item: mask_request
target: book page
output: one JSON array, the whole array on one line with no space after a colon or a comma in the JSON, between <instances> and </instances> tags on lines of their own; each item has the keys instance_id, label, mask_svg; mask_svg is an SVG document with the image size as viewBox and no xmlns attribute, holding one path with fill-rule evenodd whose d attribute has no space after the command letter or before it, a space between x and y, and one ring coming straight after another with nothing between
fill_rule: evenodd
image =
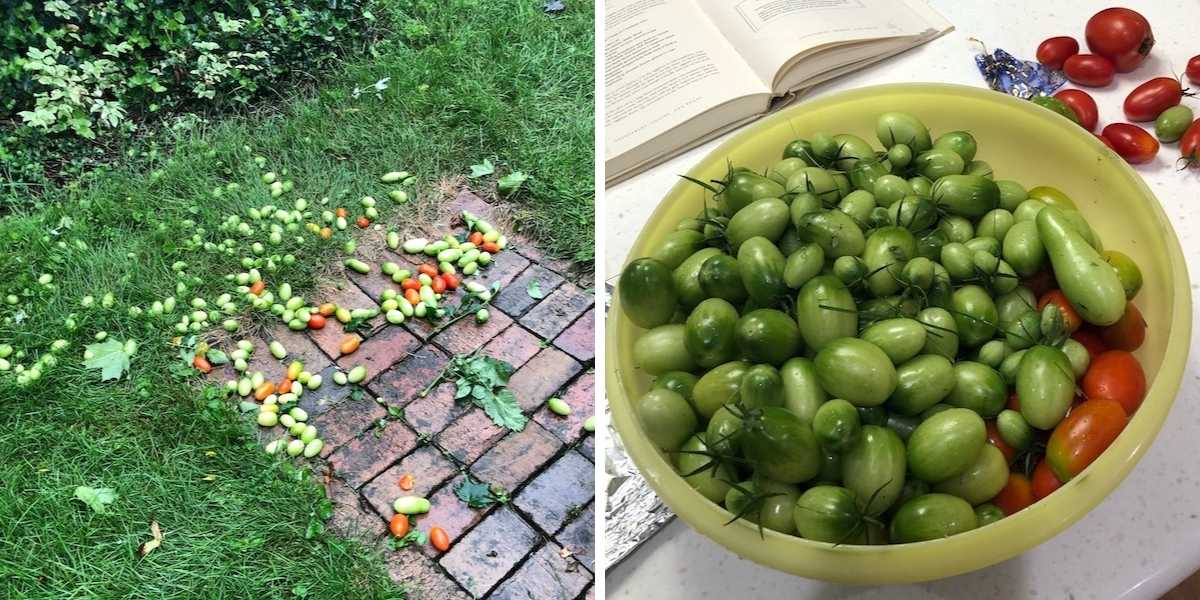
<instances>
[{"instance_id":1,"label":"book page","mask_svg":"<svg viewBox=\"0 0 1200 600\"><path fill-rule=\"evenodd\" d=\"M606 158L618 156L707 111L748 95L769 93L769 86L757 76L692 0L613 0L606 3L605 73L606 105Z\"/></svg>"},{"instance_id":2,"label":"book page","mask_svg":"<svg viewBox=\"0 0 1200 600\"><path fill-rule=\"evenodd\" d=\"M910 8L906 2L895 0L696 0L762 80L770 82L774 89L784 69L798 57L827 45L895 37L916 37L937 28L923 14ZM776 94L785 91L775 88Z\"/></svg>"}]
</instances>

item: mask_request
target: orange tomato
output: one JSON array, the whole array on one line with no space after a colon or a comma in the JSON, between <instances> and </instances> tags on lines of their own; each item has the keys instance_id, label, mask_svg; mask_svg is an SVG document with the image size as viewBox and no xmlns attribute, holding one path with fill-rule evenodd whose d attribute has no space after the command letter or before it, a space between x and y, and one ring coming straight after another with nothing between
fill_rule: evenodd
<instances>
[{"instance_id":1,"label":"orange tomato","mask_svg":"<svg viewBox=\"0 0 1200 600\"><path fill-rule=\"evenodd\" d=\"M265 280L260 280L254 283L250 287L250 293L251 293L257 296L261 294L265 290L266 284Z\"/></svg>"},{"instance_id":2,"label":"orange tomato","mask_svg":"<svg viewBox=\"0 0 1200 600\"><path fill-rule=\"evenodd\" d=\"M1127 417L1121 405L1115 401L1103 398L1095 398L1086 401L1076 407L1056 426L1047 443L1045 460L1058 480L1065 482L1077 475L1090 464L1116 439L1127 423Z\"/></svg>"},{"instance_id":3,"label":"orange tomato","mask_svg":"<svg viewBox=\"0 0 1200 600\"><path fill-rule=\"evenodd\" d=\"M281 394L288 393L290 392L292 385L292 380L285 376L280 382L276 388L276 391Z\"/></svg>"},{"instance_id":4,"label":"orange tomato","mask_svg":"<svg viewBox=\"0 0 1200 600\"><path fill-rule=\"evenodd\" d=\"M987 441L998 448L1002 453L1006 459L1006 463L1011 463L1016 456L1016 450L1006 443L999 434L998 429L994 421L988 421L986 425Z\"/></svg>"},{"instance_id":5,"label":"orange tomato","mask_svg":"<svg viewBox=\"0 0 1200 600\"><path fill-rule=\"evenodd\" d=\"M1144 373L1137 359L1128 352L1120 350L1109 350L1099 355L1092 361L1082 379L1080 385L1086 397L1090 400L1103 398L1115 401L1124 408L1126 415L1132 415L1143 401L1146 391L1146 381Z\"/></svg>"},{"instance_id":6,"label":"orange tomato","mask_svg":"<svg viewBox=\"0 0 1200 600\"><path fill-rule=\"evenodd\" d=\"M415 481L414 477L410 474L405 474L400 477L398 481L398 485L400 489L406 491L410 491L413 489Z\"/></svg>"},{"instance_id":7,"label":"orange tomato","mask_svg":"<svg viewBox=\"0 0 1200 600\"><path fill-rule=\"evenodd\" d=\"M397 513L391 519L389 523L389 530L394 537L399 538L403 538L409 532L410 526L410 522L406 515Z\"/></svg>"},{"instance_id":8,"label":"orange tomato","mask_svg":"<svg viewBox=\"0 0 1200 600\"><path fill-rule=\"evenodd\" d=\"M203 353L196 353L193 360L193 367L202 373L207 374L211 372L213 368L213 366Z\"/></svg>"},{"instance_id":9,"label":"orange tomato","mask_svg":"<svg viewBox=\"0 0 1200 600\"><path fill-rule=\"evenodd\" d=\"M1108 349L1100 334L1095 331L1092 327L1088 326L1082 328L1071 335L1071 338L1083 345L1089 353L1090 360L1095 360L1096 357Z\"/></svg>"},{"instance_id":10,"label":"orange tomato","mask_svg":"<svg viewBox=\"0 0 1200 600\"><path fill-rule=\"evenodd\" d=\"M418 267L418 273L427 275L432 278L438 276L438 270L436 266L428 264L423 264Z\"/></svg>"},{"instance_id":11,"label":"orange tomato","mask_svg":"<svg viewBox=\"0 0 1200 600\"><path fill-rule=\"evenodd\" d=\"M468 237L468 241L478 247L484 243L483 239L484 237L482 233L476 231L471 233Z\"/></svg>"},{"instance_id":12,"label":"orange tomato","mask_svg":"<svg viewBox=\"0 0 1200 600\"><path fill-rule=\"evenodd\" d=\"M430 530L429 535L430 542L433 547L439 551L444 552L448 550L450 546L449 536L445 530L439 527L435 527Z\"/></svg>"},{"instance_id":13,"label":"orange tomato","mask_svg":"<svg viewBox=\"0 0 1200 600\"><path fill-rule=\"evenodd\" d=\"M352 334L345 337L340 344L339 349L342 355L354 353L359 347L362 339L356 334Z\"/></svg>"},{"instance_id":14,"label":"orange tomato","mask_svg":"<svg viewBox=\"0 0 1200 600\"><path fill-rule=\"evenodd\" d=\"M275 383L271 382L263 382L255 391L254 396L256 400L261 401L268 397L276 391Z\"/></svg>"},{"instance_id":15,"label":"orange tomato","mask_svg":"<svg viewBox=\"0 0 1200 600\"><path fill-rule=\"evenodd\" d=\"M364 229L370 226L370 220L364 216L360 216L356 221L356 224L359 228Z\"/></svg>"},{"instance_id":16,"label":"orange tomato","mask_svg":"<svg viewBox=\"0 0 1200 600\"><path fill-rule=\"evenodd\" d=\"M319 306L318 311L319 314L327 317L333 315L336 311L337 306L333 303L324 303Z\"/></svg>"},{"instance_id":17,"label":"orange tomato","mask_svg":"<svg viewBox=\"0 0 1200 600\"><path fill-rule=\"evenodd\" d=\"M442 277L438 276L432 278L431 286L432 290L436 293L443 293L446 291L447 287Z\"/></svg>"},{"instance_id":18,"label":"orange tomato","mask_svg":"<svg viewBox=\"0 0 1200 600\"><path fill-rule=\"evenodd\" d=\"M485 242L481 247L482 251L494 254L498 253L501 250L497 243L493 242Z\"/></svg>"},{"instance_id":19,"label":"orange tomato","mask_svg":"<svg viewBox=\"0 0 1200 600\"><path fill-rule=\"evenodd\" d=\"M1033 503L1034 499L1031 482L1022 473L1011 473L1006 484L998 494L990 501L1003 510L1006 516L1010 516Z\"/></svg>"},{"instance_id":20,"label":"orange tomato","mask_svg":"<svg viewBox=\"0 0 1200 600\"><path fill-rule=\"evenodd\" d=\"M1047 304L1054 303L1059 309L1062 314L1067 334L1073 334L1082 324L1082 319L1061 290L1054 289L1041 296L1038 303L1038 310L1041 311Z\"/></svg>"},{"instance_id":21,"label":"orange tomato","mask_svg":"<svg viewBox=\"0 0 1200 600\"><path fill-rule=\"evenodd\" d=\"M326 317L319 313L311 314L308 323L308 327L311 329L318 330L324 328L326 324Z\"/></svg>"},{"instance_id":22,"label":"orange tomato","mask_svg":"<svg viewBox=\"0 0 1200 600\"><path fill-rule=\"evenodd\" d=\"M327 240L331 239L332 235L332 229L327 226L322 228L321 227L319 234L321 238Z\"/></svg>"},{"instance_id":23,"label":"orange tomato","mask_svg":"<svg viewBox=\"0 0 1200 600\"><path fill-rule=\"evenodd\" d=\"M1058 479L1045 460L1041 460L1038 464L1034 471L1031 483L1031 488L1035 501L1046 497L1062 486L1063 483Z\"/></svg>"},{"instance_id":24,"label":"orange tomato","mask_svg":"<svg viewBox=\"0 0 1200 600\"><path fill-rule=\"evenodd\" d=\"M410 289L419 291L421 284L418 279L412 278L407 278L401 282L401 288L405 290L409 290Z\"/></svg>"},{"instance_id":25,"label":"orange tomato","mask_svg":"<svg viewBox=\"0 0 1200 600\"><path fill-rule=\"evenodd\" d=\"M1122 318L1117 323L1100 329L1100 336L1109 348L1131 352L1137 350L1145 341L1146 324L1139 309L1130 301Z\"/></svg>"},{"instance_id":26,"label":"orange tomato","mask_svg":"<svg viewBox=\"0 0 1200 600\"><path fill-rule=\"evenodd\" d=\"M343 207L337 207L335 213L337 217L340 217L345 218L348 214L346 209Z\"/></svg>"},{"instance_id":27,"label":"orange tomato","mask_svg":"<svg viewBox=\"0 0 1200 600\"><path fill-rule=\"evenodd\" d=\"M447 289L453 290L457 289L460 283L459 278L454 274L450 273L446 273L441 276L443 280Z\"/></svg>"},{"instance_id":28,"label":"orange tomato","mask_svg":"<svg viewBox=\"0 0 1200 600\"><path fill-rule=\"evenodd\" d=\"M417 289L407 288L409 289L405 289L404 294L405 299L409 301L409 303L415 306L421 302L419 293Z\"/></svg>"}]
</instances>

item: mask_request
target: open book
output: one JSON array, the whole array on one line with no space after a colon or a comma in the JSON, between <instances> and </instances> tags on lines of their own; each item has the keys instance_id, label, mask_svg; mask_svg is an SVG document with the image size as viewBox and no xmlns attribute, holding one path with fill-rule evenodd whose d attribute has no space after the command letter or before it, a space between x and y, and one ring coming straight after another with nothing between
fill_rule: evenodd
<instances>
[{"instance_id":1,"label":"open book","mask_svg":"<svg viewBox=\"0 0 1200 600\"><path fill-rule=\"evenodd\" d=\"M766 113L807 88L934 39L952 30L951 24L920 0L607 0L606 5L605 75L606 133L605 182L611 184Z\"/></svg>"}]
</instances>

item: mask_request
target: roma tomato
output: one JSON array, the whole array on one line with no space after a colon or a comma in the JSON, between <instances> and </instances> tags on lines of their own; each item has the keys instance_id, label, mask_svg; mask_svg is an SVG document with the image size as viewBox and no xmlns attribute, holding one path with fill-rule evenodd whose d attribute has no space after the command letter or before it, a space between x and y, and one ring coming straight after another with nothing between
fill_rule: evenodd
<instances>
[{"instance_id":1,"label":"roma tomato","mask_svg":"<svg viewBox=\"0 0 1200 600\"><path fill-rule=\"evenodd\" d=\"M202 373L207 374L212 371L213 367L209 360L201 353L195 353L192 366Z\"/></svg>"},{"instance_id":2,"label":"roma tomato","mask_svg":"<svg viewBox=\"0 0 1200 600\"><path fill-rule=\"evenodd\" d=\"M1115 123L1107 125L1101 133L1112 145L1115 151L1130 164L1140 164L1152 160L1159 150L1159 142L1155 137L1140 127L1127 123Z\"/></svg>"},{"instance_id":3,"label":"roma tomato","mask_svg":"<svg viewBox=\"0 0 1200 600\"><path fill-rule=\"evenodd\" d=\"M1116 150L1111 141L1099 134L1094 133L1095 137L1103 143L1107 147L1115 152Z\"/></svg>"},{"instance_id":4,"label":"roma tomato","mask_svg":"<svg viewBox=\"0 0 1200 600\"><path fill-rule=\"evenodd\" d=\"M1146 391L1146 382L1143 370L1136 358L1125 350L1110 350L1098 356L1092 362L1080 383L1082 389L1088 400L1101 399L1112 400L1120 404L1128 415L1132 415L1143 401Z\"/></svg>"},{"instance_id":5,"label":"roma tomato","mask_svg":"<svg viewBox=\"0 0 1200 600\"><path fill-rule=\"evenodd\" d=\"M454 290L458 288L460 284L460 279L454 274L450 273L446 273L441 276L445 284L447 289Z\"/></svg>"},{"instance_id":6,"label":"roma tomato","mask_svg":"<svg viewBox=\"0 0 1200 600\"><path fill-rule=\"evenodd\" d=\"M447 287L443 278L439 276L432 278L431 288L433 289L434 293L442 294L446 291Z\"/></svg>"},{"instance_id":7,"label":"roma tomato","mask_svg":"<svg viewBox=\"0 0 1200 600\"><path fill-rule=\"evenodd\" d=\"M986 425L987 438L987 442L998 448L1004 456L1006 464L1010 464L1016 455L1016 450L1005 442L1000 435L997 427L994 421L988 421Z\"/></svg>"},{"instance_id":8,"label":"roma tomato","mask_svg":"<svg viewBox=\"0 0 1200 600\"><path fill-rule=\"evenodd\" d=\"M1086 401L1074 408L1054 430L1047 443L1045 460L1058 480L1065 482L1077 475L1095 460L1116 438L1124 428L1128 419L1122 406L1115 401L1103 398L1094 398Z\"/></svg>"},{"instance_id":9,"label":"roma tomato","mask_svg":"<svg viewBox=\"0 0 1200 600\"><path fill-rule=\"evenodd\" d=\"M1103 10L1094 15L1088 20L1085 30L1085 40L1089 49L1094 53L1111 60L1118 72L1129 72L1136 68L1150 52L1155 42L1150 24L1142 15L1130 9L1113 7Z\"/></svg>"},{"instance_id":10,"label":"roma tomato","mask_svg":"<svg viewBox=\"0 0 1200 600\"><path fill-rule=\"evenodd\" d=\"M1034 500L1032 485L1029 479L1020 473L1011 473L1005 487L990 501L1002 509L1007 517L1030 505Z\"/></svg>"},{"instance_id":11,"label":"roma tomato","mask_svg":"<svg viewBox=\"0 0 1200 600\"><path fill-rule=\"evenodd\" d=\"M1065 295L1060 289L1054 289L1041 296L1038 302L1038 310L1041 311L1048 304L1053 304L1058 307L1063 317L1064 325L1065 329L1068 334L1073 333L1078 330L1082 323L1082 319Z\"/></svg>"},{"instance_id":12,"label":"roma tomato","mask_svg":"<svg viewBox=\"0 0 1200 600\"><path fill-rule=\"evenodd\" d=\"M392 518L389 523L389 530L394 537L399 538L403 538L409 532L410 524L406 515L397 513Z\"/></svg>"},{"instance_id":13,"label":"roma tomato","mask_svg":"<svg viewBox=\"0 0 1200 600\"><path fill-rule=\"evenodd\" d=\"M1062 69L1065 60L1079 52L1079 43L1071 36L1057 36L1045 40L1037 47L1036 56L1038 62L1052 69L1058 70Z\"/></svg>"},{"instance_id":14,"label":"roma tomato","mask_svg":"<svg viewBox=\"0 0 1200 600\"><path fill-rule=\"evenodd\" d=\"M1098 123L1098 108L1094 99L1086 91L1074 89L1066 89L1058 92L1053 96L1068 106L1077 116L1081 125L1089 131L1093 131Z\"/></svg>"},{"instance_id":15,"label":"roma tomato","mask_svg":"<svg viewBox=\"0 0 1200 600\"><path fill-rule=\"evenodd\" d=\"M1067 59L1064 64L1063 69L1068 79L1074 83L1089 87L1100 87L1109 84L1113 79L1115 70L1112 63L1104 57L1093 54L1077 54Z\"/></svg>"},{"instance_id":16,"label":"roma tomato","mask_svg":"<svg viewBox=\"0 0 1200 600\"><path fill-rule=\"evenodd\" d=\"M1140 311L1131 301L1127 306L1125 313L1117 323L1100 329L1100 337L1108 348L1130 352L1137 350L1144 343L1146 328L1146 324Z\"/></svg>"},{"instance_id":17,"label":"roma tomato","mask_svg":"<svg viewBox=\"0 0 1200 600\"><path fill-rule=\"evenodd\" d=\"M318 313L316 314L311 314L307 324L310 329L318 330L324 328L326 324L326 317Z\"/></svg>"},{"instance_id":18,"label":"roma tomato","mask_svg":"<svg viewBox=\"0 0 1200 600\"><path fill-rule=\"evenodd\" d=\"M260 295L264 291L266 286L266 282L260 279L259 281L253 283L250 287L250 293L256 296Z\"/></svg>"},{"instance_id":19,"label":"roma tomato","mask_svg":"<svg viewBox=\"0 0 1200 600\"><path fill-rule=\"evenodd\" d=\"M1188 60L1185 73L1190 83L1200 85L1200 55L1197 55Z\"/></svg>"},{"instance_id":20,"label":"roma tomato","mask_svg":"<svg viewBox=\"0 0 1200 600\"><path fill-rule=\"evenodd\" d=\"M1183 95L1183 89L1179 81L1170 77L1157 77L1143 83L1132 90L1124 101L1124 113L1130 121L1138 122L1153 121L1165 110L1180 103Z\"/></svg>"},{"instance_id":21,"label":"roma tomato","mask_svg":"<svg viewBox=\"0 0 1200 600\"><path fill-rule=\"evenodd\" d=\"M1188 128L1180 139L1180 144L1181 158L1186 161L1186 166L1193 166L1200 163L1200 119L1196 119Z\"/></svg>"},{"instance_id":22,"label":"roma tomato","mask_svg":"<svg viewBox=\"0 0 1200 600\"><path fill-rule=\"evenodd\" d=\"M477 231L471 233L468 237L468 241L473 244L477 247L484 243L483 237L484 237L482 233Z\"/></svg>"},{"instance_id":23,"label":"roma tomato","mask_svg":"<svg viewBox=\"0 0 1200 600\"><path fill-rule=\"evenodd\" d=\"M357 218L356 223L357 226L362 229L365 229L370 226L370 221L365 216L361 216Z\"/></svg>"},{"instance_id":24,"label":"roma tomato","mask_svg":"<svg viewBox=\"0 0 1200 600\"><path fill-rule=\"evenodd\" d=\"M415 306L421 302L419 293L417 289L408 288L404 290L404 298L411 304Z\"/></svg>"},{"instance_id":25,"label":"roma tomato","mask_svg":"<svg viewBox=\"0 0 1200 600\"><path fill-rule=\"evenodd\" d=\"M401 286L403 290L419 290L421 286L420 280L411 277L402 281Z\"/></svg>"},{"instance_id":26,"label":"roma tomato","mask_svg":"<svg viewBox=\"0 0 1200 600\"><path fill-rule=\"evenodd\" d=\"M1071 335L1071 338L1083 345L1088 352L1090 360L1094 361L1098 355L1110 349L1105 344L1100 333L1090 327L1082 328Z\"/></svg>"},{"instance_id":27,"label":"roma tomato","mask_svg":"<svg viewBox=\"0 0 1200 600\"><path fill-rule=\"evenodd\" d=\"M1062 486L1063 482L1058 479L1045 460L1039 462L1034 471L1031 481L1031 489L1035 501L1043 499Z\"/></svg>"},{"instance_id":28,"label":"roma tomato","mask_svg":"<svg viewBox=\"0 0 1200 600\"><path fill-rule=\"evenodd\" d=\"M438 275L438 270L436 266L426 263L418 266L418 273L427 275L432 278L437 277Z\"/></svg>"},{"instance_id":29,"label":"roma tomato","mask_svg":"<svg viewBox=\"0 0 1200 600\"><path fill-rule=\"evenodd\" d=\"M440 552L444 552L448 550L450 546L449 536L445 530L439 527L433 527L429 533L429 539L432 546Z\"/></svg>"}]
</instances>

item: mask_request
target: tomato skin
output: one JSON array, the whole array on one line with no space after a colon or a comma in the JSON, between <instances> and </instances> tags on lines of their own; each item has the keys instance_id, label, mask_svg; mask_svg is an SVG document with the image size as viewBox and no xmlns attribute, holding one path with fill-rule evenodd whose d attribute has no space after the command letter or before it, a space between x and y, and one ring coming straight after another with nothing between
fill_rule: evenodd
<instances>
[{"instance_id":1,"label":"tomato skin","mask_svg":"<svg viewBox=\"0 0 1200 600\"><path fill-rule=\"evenodd\" d=\"M343 207L338 207L335 212L335 215L338 217L345 218L348 214L346 209Z\"/></svg>"},{"instance_id":2,"label":"tomato skin","mask_svg":"<svg viewBox=\"0 0 1200 600\"><path fill-rule=\"evenodd\" d=\"M1193 166L1200 163L1200 119L1196 119L1188 128L1180 139L1180 147L1181 157L1187 161L1187 166Z\"/></svg>"},{"instance_id":3,"label":"tomato skin","mask_svg":"<svg viewBox=\"0 0 1200 600\"><path fill-rule=\"evenodd\" d=\"M369 219L364 216L360 216L356 221L357 226L362 229L369 227L370 223Z\"/></svg>"},{"instance_id":4,"label":"tomato skin","mask_svg":"<svg viewBox=\"0 0 1200 600\"><path fill-rule=\"evenodd\" d=\"M401 490L406 491L410 491L413 489L415 481L414 477L410 474L404 474L399 478L398 482L398 486Z\"/></svg>"},{"instance_id":5,"label":"tomato skin","mask_svg":"<svg viewBox=\"0 0 1200 600\"><path fill-rule=\"evenodd\" d=\"M343 339L339 346L340 353L344 355L353 353L358 349L361 343L361 338L356 334L351 334Z\"/></svg>"},{"instance_id":6,"label":"tomato skin","mask_svg":"<svg viewBox=\"0 0 1200 600\"><path fill-rule=\"evenodd\" d=\"M213 367L209 360L201 353L196 353L193 360L193 367L202 373L207 374L212 371Z\"/></svg>"},{"instance_id":7,"label":"tomato skin","mask_svg":"<svg viewBox=\"0 0 1200 600\"><path fill-rule=\"evenodd\" d=\"M468 237L468 241L478 247L483 243L483 234L477 231L471 233Z\"/></svg>"},{"instance_id":8,"label":"tomato skin","mask_svg":"<svg viewBox=\"0 0 1200 600\"><path fill-rule=\"evenodd\" d=\"M1069 335L1078 330L1082 324L1082 319L1065 295L1060 289L1054 289L1042 295L1039 299L1037 307L1039 311L1043 310L1047 304L1055 304L1059 309L1062 314L1064 323L1065 330Z\"/></svg>"},{"instance_id":9,"label":"tomato skin","mask_svg":"<svg viewBox=\"0 0 1200 600\"><path fill-rule=\"evenodd\" d=\"M319 314L327 317L332 315L336 312L337 306L333 303L324 303L319 306L318 311Z\"/></svg>"},{"instance_id":10,"label":"tomato skin","mask_svg":"<svg viewBox=\"0 0 1200 600\"><path fill-rule=\"evenodd\" d=\"M1124 113L1130 121L1138 122L1153 121L1166 109L1179 104L1182 99L1183 90L1179 81L1170 77L1157 77L1143 83L1132 90L1124 101Z\"/></svg>"},{"instance_id":11,"label":"tomato skin","mask_svg":"<svg viewBox=\"0 0 1200 600\"><path fill-rule=\"evenodd\" d=\"M417 304L421 302L418 290L413 288L405 289L404 294L405 299L415 306Z\"/></svg>"},{"instance_id":12,"label":"tomato skin","mask_svg":"<svg viewBox=\"0 0 1200 600\"><path fill-rule=\"evenodd\" d=\"M446 273L441 276L445 284L447 289L454 290L458 288L460 284L459 278L454 274L450 273Z\"/></svg>"},{"instance_id":13,"label":"tomato skin","mask_svg":"<svg viewBox=\"0 0 1200 600\"><path fill-rule=\"evenodd\" d=\"M427 275L432 278L438 277L438 272L437 267L429 264L423 264L418 267L418 273Z\"/></svg>"},{"instance_id":14,"label":"tomato skin","mask_svg":"<svg viewBox=\"0 0 1200 600\"><path fill-rule=\"evenodd\" d=\"M419 290L421 286L420 281L414 278L409 278L404 280L401 284L401 288L404 290Z\"/></svg>"},{"instance_id":15,"label":"tomato skin","mask_svg":"<svg viewBox=\"0 0 1200 600\"><path fill-rule=\"evenodd\" d=\"M433 289L434 293L443 293L446 291L447 287L443 278L439 276L432 278L431 288Z\"/></svg>"},{"instance_id":16,"label":"tomato skin","mask_svg":"<svg viewBox=\"0 0 1200 600\"><path fill-rule=\"evenodd\" d=\"M1031 481L1031 489L1035 501L1040 500L1049 495L1063 485L1063 482L1058 479L1047 463L1048 462L1044 459L1039 462L1034 471Z\"/></svg>"},{"instance_id":17,"label":"tomato skin","mask_svg":"<svg viewBox=\"0 0 1200 600\"><path fill-rule=\"evenodd\" d=\"M1086 91L1075 89L1066 89L1058 92L1053 96L1068 106L1079 118L1080 124L1089 131L1094 131L1098 121L1098 108L1094 99Z\"/></svg>"},{"instance_id":18,"label":"tomato skin","mask_svg":"<svg viewBox=\"0 0 1200 600\"><path fill-rule=\"evenodd\" d=\"M1146 379L1140 363L1129 352L1121 350L1110 350L1098 356L1092 362L1080 383L1081 388L1088 399L1108 399L1119 403L1124 409L1127 415L1132 415L1143 401L1146 391Z\"/></svg>"},{"instance_id":19,"label":"tomato skin","mask_svg":"<svg viewBox=\"0 0 1200 600\"><path fill-rule=\"evenodd\" d=\"M389 523L389 530L394 537L399 538L403 538L409 531L410 527L410 523L406 515L398 513L396 513L391 519Z\"/></svg>"},{"instance_id":20,"label":"tomato skin","mask_svg":"<svg viewBox=\"0 0 1200 600\"><path fill-rule=\"evenodd\" d=\"M1071 335L1071 338L1083 345L1088 352L1090 360L1094 361L1098 355L1110 349L1106 345L1100 333L1089 327L1087 328L1082 328Z\"/></svg>"},{"instance_id":21,"label":"tomato skin","mask_svg":"<svg viewBox=\"0 0 1200 600\"><path fill-rule=\"evenodd\" d=\"M1137 126L1127 123L1113 123L1108 125L1103 129L1102 134L1112 145L1115 151L1130 164L1140 164L1152 160L1159 150L1159 142L1154 136Z\"/></svg>"},{"instance_id":22,"label":"tomato skin","mask_svg":"<svg viewBox=\"0 0 1200 600\"><path fill-rule=\"evenodd\" d=\"M1005 442L1000 436L998 428L994 421L988 421L986 424L987 442L998 448L1004 456L1006 463L1011 464L1016 454L1016 450Z\"/></svg>"},{"instance_id":23,"label":"tomato skin","mask_svg":"<svg viewBox=\"0 0 1200 600\"><path fill-rule=\"evenodd\" d=\"M1036 58L1038 62L1052 69L1058 70L1062 69L1063 63L1066 59L1078 53L1080 47L1078 41L1069 36L1059 36L1049 38L1040 43L1036 52Z\"/></svg>"},{"instance_id":24,"label":"tomato skin","mask_svg":"<svg viewBox=\"0 0 1200 600\"><path fill-rule=\"evenodd\" d=\"M1094 15L1088 20L1085 30L1085 40L1089 49L1094 53L1112 61L1117 71L1128 72L1140 65L1151 50L1155 42L1149 22L1140 14L1130 9L1113 7L1103 10Z\"/></svg>"},{"instance_id":25,"label":"tomato skin","mask_svg":"<svg viewBox=\"0 0 1200 600\"><path fill-rule=\"evenodd\" d=\"M1047 443L1045 460L1058 480L1065 482L1077 475L1095 460L1114 441L1124 428L1128 419L1122 406L1115 401L1102 398L1094 398L1086 401L1073 409L1054 430Z\"/></svg>"},{"instance_id":26,"label":"tomato skin","mask_svg":"<svg viewBox=\"0 0 1200 600\"><path fill-rule=\"evenodd\" d=\"M498 244L494 242L485 242L480 249L491 254L495 254L500 252L500 248Z\"/></svg>"},{"instance_id":27,"label":"tomato skin","mask_svg":"<svg viewBox=\"0 0 1200 600\"><path fill-rule=\"evenodd\" d=\"M324 328L326 324L326 317L318 313L311 315L307 325L311 329L318 330Z\"/></svg>"},{"instance_id":28,"label":"tomato skin","mask_svg":"<svg viewBox=\"0 0 1200 600\"><path fill-rule=\"evenodd\" d=\"M1197 55L1188 60L1185 73L1190 83L1200 85L1200 55Z\"/></svg>"},{"instance_id":29,"label":"tomato skin","mask_svg":"<svg viewBox=\"0 0 1200 600\"><path fill-rule=\"evenodd\" d=\"M450 546L449 536L445 530L439 527L435 527L430 530L429 535L430 542L433 547L439 551L444 552L448 550Z\"/></svg>"},{"instance_id":30,"label":"tomato skin","mask_svg":"<svg viewBox=\"0 0 1200 600\"><path fill-rule=\"evenodd\" d=\"M1112 82L1115 73L1113 65L1107 58L1093 54L1076 54L1065 61L1063 69L1068 79L1074 83L1089 87L1102 87Z\"/></svg>"},{"instance_id":31,"label":"tomato skin","mask_svg":"<svg viewBox=\"0 0 1200 600\"><path fill-rule=\"evenodd\" d=\"M260 280L252 284L250 288L250 293L257 296L261 294L265 289L266 285L265 281L260 279Z\"/></svg>"},{"instance_id":32,"label":"tomato skin","mask_svg":"<svg viewBox=\"0 0 1200 600\"><path fill-rule=\"evenodd\" d=\"M1140 310L1131 302L1127 304L1126 312L1118 322L1112 325L1100 329L1100 336L1105 344L1111 349L1122 350L1132 352L1141 347L1145 340L1146 324Z\"/></svg>"},{"instance_id":33,"label":"tomato skin","mask_svg":"<svg viewBox=\"0 0 1200 600\"><path fill-rule=\"evenodd\" d=\"M1006 516L1010 516L1033 503L1034 499L1031 482L1021 473L1011 473L1005 486L991 501L1003 510Z\"/></svg>"},{"instance_id":34,"label":"tomato skin","mask_svg":"<svg viewBox=\"0 0 1200 600\"><path fill-rule=\"evenodd\" d=\"M1102 135L1093 133L1094 136L1112 151L1116 152L1116 148L1114 146L1111 141L1110 141Z\"/></svg>"}]
</instances>

